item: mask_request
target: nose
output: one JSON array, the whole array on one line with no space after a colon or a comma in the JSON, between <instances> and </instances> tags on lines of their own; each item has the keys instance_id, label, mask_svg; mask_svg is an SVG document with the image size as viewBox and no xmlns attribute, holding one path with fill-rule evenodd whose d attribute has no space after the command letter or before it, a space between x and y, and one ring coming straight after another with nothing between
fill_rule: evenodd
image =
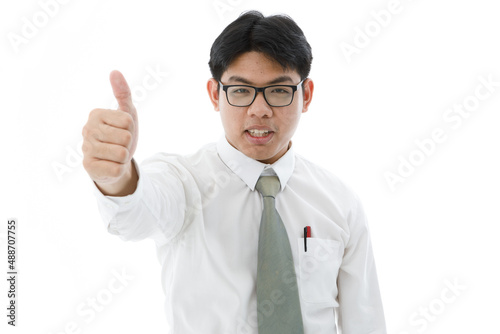
<instances>
[{"instance_id":1,"label":"nose","mask_svg":"<svg viewBox=\"0 0 500 334\"><path fill-rule=\"evenodd\" d=\"M258 92L253 102L248 108L247 112L249 116L266 117L271 117L273 112L272 109L266 101L264 97L263 92Z\"/></svg>"}]
</instances>

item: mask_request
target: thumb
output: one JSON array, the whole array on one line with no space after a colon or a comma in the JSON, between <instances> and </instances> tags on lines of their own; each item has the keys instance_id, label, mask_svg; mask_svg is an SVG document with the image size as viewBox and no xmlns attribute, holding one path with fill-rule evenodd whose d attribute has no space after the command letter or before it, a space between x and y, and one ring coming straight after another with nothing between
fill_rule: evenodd
<instances>
[{"instance_id":1,"label":"thumb","mask_svg":"<svg viewBox=\"0 0 500 334\"><path fill-rule=\"evenodd\" d=\"M110 81L113 91L113 93L118 103L120 110L127 112L132 112L135 108L132 101L131 95L131 91L122 73L116 70L115 70L110 73Z\"/></svg>"}]
</instances>

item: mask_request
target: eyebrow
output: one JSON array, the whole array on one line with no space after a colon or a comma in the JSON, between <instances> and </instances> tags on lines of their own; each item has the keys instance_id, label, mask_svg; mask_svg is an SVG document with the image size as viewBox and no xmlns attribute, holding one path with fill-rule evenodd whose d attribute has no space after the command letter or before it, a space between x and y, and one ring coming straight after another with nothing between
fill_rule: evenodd
<instances>
[{"instance_id":1,"label":"eyebrow","mask_svg":"<svg viewBox=\"0 0 500 334\"><path fill-rule=\"evenodd\" d=\"M267 83L267 85L272 85L287 82L287 81L293 83L293 81L291 77L287 75L283 75L278 77ZM240 82L247 85L252 85L252 82L242 77L236 75L229 77L228 82L234 81L239 82Z\"/></svg>"}]
</instances>

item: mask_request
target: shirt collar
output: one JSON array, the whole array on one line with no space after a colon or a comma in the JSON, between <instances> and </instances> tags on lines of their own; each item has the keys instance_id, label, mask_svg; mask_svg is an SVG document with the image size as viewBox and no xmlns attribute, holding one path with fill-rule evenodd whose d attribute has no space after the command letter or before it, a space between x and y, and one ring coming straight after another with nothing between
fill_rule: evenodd
<instances>
[{"instance_id":1,"label":"shirt collar","mask_svg":"<svg viewBox=\"0 0 500 334\"><path fill-rule=\"evenodd\" d=\"M293 173L295 162L295 156L293 150L293 145L291 145L287 152L277 161L273 164L264 164L247 156L229 144L225 136L222 136L217 143L217 149L219 156L226 166L230 169L253 191L260 176L263 173L264 169L272 168L280 180L281 187L281 191L285 189L287 183Z\"/></svg>"}]
</instances>

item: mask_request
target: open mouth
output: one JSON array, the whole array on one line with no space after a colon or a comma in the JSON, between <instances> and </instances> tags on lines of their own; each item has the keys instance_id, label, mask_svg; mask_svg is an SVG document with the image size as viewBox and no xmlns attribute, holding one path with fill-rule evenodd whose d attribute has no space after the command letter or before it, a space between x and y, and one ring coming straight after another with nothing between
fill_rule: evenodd
<instances>
[{"instance_id":1,"label":"open mouth","mask_svg":"<svg viewBox=\"0 0 500 334\"><path fill-rule=\"evenodd\" d=\"M250 135L250 136L258 138L263 137L269 136L268 135L272 132L267 130L261 130L253 129L251 130L247 130L247 131Z\"/></svg>"},{"instance_id":2,"label":"open mouth","mask_svg":"<svg viewBox=\"0 0 500 334\"><path fill-rule=\"evenodd\" d=\"M268 130L254 129L250 129L245 131L246 137L248 141L252 144L259 145L267 144L272 139L274 135L274 131Z\"/></svg>"}]
</instances>

